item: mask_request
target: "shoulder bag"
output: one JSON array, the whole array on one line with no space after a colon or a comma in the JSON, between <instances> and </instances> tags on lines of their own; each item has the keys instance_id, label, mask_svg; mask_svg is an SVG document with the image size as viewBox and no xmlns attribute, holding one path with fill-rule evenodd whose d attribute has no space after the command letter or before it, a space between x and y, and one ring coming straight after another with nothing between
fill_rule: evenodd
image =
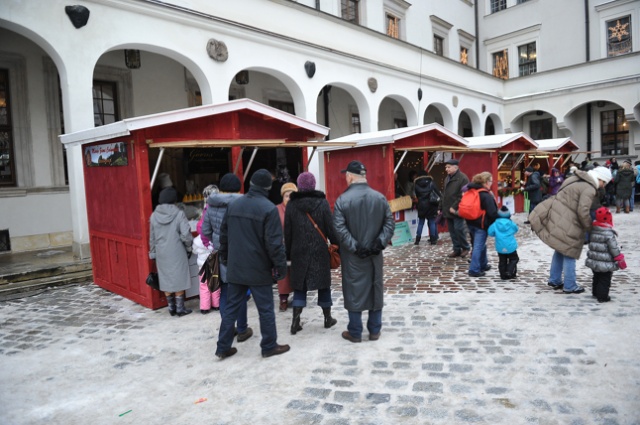
<instances>
[{"instance_id":1,"label":"shoulder bag","mask_svg":"<svg viewBox=\"0 0 640 425\"><path fill-rule=\"evenodd\" d=\"M339 268L341 264L341 260L339 252L339 245L331 244L327 239L324 234L317 225L309 213L306 213L309 219L315 228L321 236L326 244L327 244L330 258L330 268L335 269Z\"/></svg>"},{"instance_id":2,"label":"shoulder bag","mask_svg":"<svg viewBox=\"0 0 640 425\"><path fill-rule=\"evenodd\" d=\"M147 285L156 290L160 290L158 274L155 272L150 272L145 281Z\"/></svg>"},{"instance_id":3,"label":"shoulder bag","mask_svg":"<svg viewBox=\"0 0 640 425\"><path fill-rule=\"evenodd\" d=\"M202 283L206 283L210 292L214 292L220 288L220 266L219 259L218 250L213 250L209 255L202 266L199 272L200 278Z\"/></svg>"}]
</instances>

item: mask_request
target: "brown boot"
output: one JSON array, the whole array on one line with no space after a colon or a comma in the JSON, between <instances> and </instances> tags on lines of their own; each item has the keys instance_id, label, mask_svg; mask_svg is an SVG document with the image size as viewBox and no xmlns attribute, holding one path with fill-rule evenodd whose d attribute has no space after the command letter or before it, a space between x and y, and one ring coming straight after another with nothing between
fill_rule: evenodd
<instances>
[{"instance_id":1,"label":"brown boot","mask_svg":"<svg viewBox=\"0 0 640 425\"><path fill-rule=\"evenodd\" d=\"M624 213L630 213L630 206L628 205L624 207Z\"/></svg>"},{"instance_id":2,"label":"brown boot","mask_svg":"<svg viewBox=\"0 0 640 425\"><path fill-rule=\"evenodd\" d=\"M621 208L619 207L621 206L616 206L616 213L620 213Z\"/></svg>"}]
</instances>

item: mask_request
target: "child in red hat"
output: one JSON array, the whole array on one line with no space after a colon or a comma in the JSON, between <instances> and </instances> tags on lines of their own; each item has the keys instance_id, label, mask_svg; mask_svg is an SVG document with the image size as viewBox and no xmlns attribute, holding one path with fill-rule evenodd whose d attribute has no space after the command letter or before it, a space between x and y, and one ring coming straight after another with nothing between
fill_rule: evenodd
<instances>
[{"instance_id":1,"label":"child in red hat","mask_svg":"<svg viewBox=\"0 0 640 425\"><path fill-rule=\"evenodd\" d=\"M593 273L592 290L593 296L597 298L598 302L606 302L610 301L609 292L613 271L626 268L626 263L624 259L624 255L621 253L616 239L617 233L613 228L612 215L608 208L602 207L596 210L596 217L592 224L591 234L590 239L586 262L586 266L592 269Z\"/></svg>"}]
</instances>

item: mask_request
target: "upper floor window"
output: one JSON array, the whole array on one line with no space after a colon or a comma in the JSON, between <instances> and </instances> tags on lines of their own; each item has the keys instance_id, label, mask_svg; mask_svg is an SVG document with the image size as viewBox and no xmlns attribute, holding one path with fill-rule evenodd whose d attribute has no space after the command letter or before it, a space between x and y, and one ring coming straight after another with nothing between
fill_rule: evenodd
<instances>
[{"instance_id":1,"label":"upper floor window","mask_svg":"<svg viewBox=\"0 0 640 425\"><path fill-rule=\"evenodd\" d=\"M99 126L112 123L120 120L118 108L117 91L117 86L115 82L94 80L93 85L93 98L94 120L94 125Z\"/></svg>"},{"instance_id":2,"label":"upper floor window","mask_svg":"<svg viewBox=\"0 0 640 425\"><path fill-rule=\"evenodd\" d=\"M529 75L537 72L537 64L536 59L537 55L536 50L536 43L532 42L522 46L518 47L519 74L519 76Z\"/></svg>"},{"instance_id":3,"label":"upper floor window","mask_svg":"<svg viewBox=\"0 0 640 425\"><path fill-rule=\"evenodd\" d=\"M601 112L601 155L605 156L628 155L629 137L629 128L628 123L625 117L623 109L605 111Z\"/></svg>"},{"instance_id":4,"label":"upper floor window","mask_svg":"<svg viewBox=\"0 0 640 425\"><path fill-rule=\"evenodd\" d=\"M517 0L517 4L519 4L527 2L529 0Z\"/></svg>"},{"instance_id":5,"label":"upper floor window","mask_svg":"<svg viewBox=\"0 0 640 425\"><path fill-rule=\"evenodd\" d=\"M16 184L15 163L13 141L13 131L11 115L9 88L9 74L7 69L0 69L0 186L12 186Z\"/></svg>"},{"instance_id":6,"label":"upper floor window","mask_svg":"<svg viewBox=\"0 0 640 425\"><path fill-rule=\"evenodd\" d=\"M506 4L506 0L491 0L491 13L494 13L504 9L506 9L507 5Z\"/></svg>"},{"instance_id":7,"label":"upper floor window","mask_svg":"<svg viewBox=\"0 0 640 425\"><path fill-rule=\"evenodd\" d=\"M504 79L508 79L509 77L508 52L508 50L504 50L493 54L493 69L492 74L497 77Z\"/></svg>"},{"instance_id":8,"label":"upper floor window","mask_svg":"<svg viewBox=\"0 0 640 425\"><path fill-rule=\"evenodd\" d=\"M441 37L437 35L434 35L433 40L433 45L434 53L435 53L440 56L443 56L444 52L444 38Z\"/></svg>"},{"instance_id":9,"label":"upper floor window","mask_svg":"<svg viewBox=\"0 0 640 425\"><path fill-rule=\"evenodd\" d=\"M359 24L359 0L341 0L341 4L342 18L346 20L355 24Z\"/></svg>"},{"instance_id":10,"label":"upper floor window","mask_svg":"<svg viewBox=\"0 0 640 425\"><path fill-rule=\"evenodd\" d=\"M607 30L607 56L610 57L626 54L632 52L631 23L631 16L626 16L619 18L607 22L606 26Z\"/></svg>"},{"instance_id":11,"label":"upper floor window","mask_svg":"<svg viewBox=\"0 0 640 425\"><path fill-rule=\"evenodd\" d=\"M535 140L553 139L553 122L551 118L542 118L544 119L530 121L530 136Z\"/></svg>"},{"instance_id":12,"label":"upper floor window","mask_svg":"<svg viewBox=\"0 0 640 425\"><path fill-rule=\"evenodd\" d=\"M461 46L460 49L460 63L465 65L469 64L468 63L469 57L468 59L469 54L468 49L465 47Z\"/></svg>"},{"instance_id":13,"label":"upper floor window","mask_svg":"<svg viewBox=\"0 0 640 425\"><path fill-rule=\"evenodd\" d=\"M389 13L388 12L386 16L387 24L387 35L392 37L398 39L400 34L400 18Z\"/></svg>"}]
</instances>

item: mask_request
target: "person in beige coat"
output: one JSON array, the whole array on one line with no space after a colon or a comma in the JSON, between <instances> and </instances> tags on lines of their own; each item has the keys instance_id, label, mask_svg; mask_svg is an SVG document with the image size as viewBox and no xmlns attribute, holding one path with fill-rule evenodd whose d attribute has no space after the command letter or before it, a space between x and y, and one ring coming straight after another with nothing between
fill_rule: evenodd
<instances>
[{"instance_id":1,"label":"person in beige coat","mask_svg":"<svg viewBox=\"0 0 640 425\"><path fill-rule=\"evenodd\" d=\"M548 285L554 289L562 289L565 294L576 294L584 292L584 288L576 284L576 260L580 258L584 244L586 232L591 228L592 222L590 210L593 199L596 195L598 188L603 187L612 179L611 172L606 167L598 167L587 172L579 170L572 176L565 180L556 196L550 198L542 202L532 211L529 219L533 230L544 243L554 249Z\"/></svg>"}]
</instances>

